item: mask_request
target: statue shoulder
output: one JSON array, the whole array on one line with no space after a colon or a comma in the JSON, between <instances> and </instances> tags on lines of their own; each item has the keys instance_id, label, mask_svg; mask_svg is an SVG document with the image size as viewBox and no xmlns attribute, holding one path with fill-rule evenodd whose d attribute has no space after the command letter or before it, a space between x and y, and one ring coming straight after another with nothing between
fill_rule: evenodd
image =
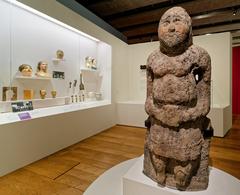
<instances>
[{"instance_id":1,"label":"statue shoulder","mask_svg":"<svg viewBox=\"0 0 240 195\"><path fill-rule=\"evenodd\" d=\"M200 64L205 65L210 65L211 63L211 59L209 54L205 49L201 47L196 45L192 45L191 48L194 52L198 54L198 60Z\"/></svg>"},{"instance_id":2,"label":"statue shoulder","mask_svg":"<svg viewBox=\"0 0 240 195\"><path fill-rule=\"evenodd\" d=\"M152 63L155 59L160 57L161 55L161 51L160 53L159 49L155 50L148 56L147 62L147 66L151 66Z\"/></svg>"},{"instance_id":3,"label":"statue shoulder","mask_svg":"<svg viewBox=\"0 0 240 195\"><path fill-rule=\"evenodd\" d=\"M197 45L192 45L191 48L193 50L199 54L199 56L205 56L210 58L210 56L208 52L206 52L208 51L203 48Z\"/></svg>"}]
</instances>

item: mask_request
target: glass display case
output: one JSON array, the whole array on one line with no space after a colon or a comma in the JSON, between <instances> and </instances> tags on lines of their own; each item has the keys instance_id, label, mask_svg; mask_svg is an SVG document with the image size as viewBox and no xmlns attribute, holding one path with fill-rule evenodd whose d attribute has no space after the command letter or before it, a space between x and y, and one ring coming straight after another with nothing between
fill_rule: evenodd
<instances>
[{"instance_id":1,"label":"glass display case","mask_svg":"<svg viewBox=\"0 0 240 195\"><path fill-rule=\"evenodd\" d=\"M0 62L0 113L1 117L0 124L17 121L21 120L16 113L12 113L14 104L16 107L16 102L32 102L33 110L29 112L32 117L40 117L49 113L49 115L111 103L111 46L103 42L59 21L15 1L9 0L0 0L0 23L1 27L0 36L1 43L0 48L1 55Z\"/></svg>"}]
</instances>

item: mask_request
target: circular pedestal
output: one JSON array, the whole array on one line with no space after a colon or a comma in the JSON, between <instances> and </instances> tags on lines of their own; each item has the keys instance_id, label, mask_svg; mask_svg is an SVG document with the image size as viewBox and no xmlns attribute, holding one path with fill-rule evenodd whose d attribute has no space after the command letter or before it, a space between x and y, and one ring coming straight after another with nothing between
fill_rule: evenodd
<instances>
[{"instance_id":1,"label":"circular pedestal","mask_svg":"<svg viewBox=\"0 0 240 195\"><path fill-rule=\"evenodd\" d=\"M97 194L111 195L129 195L125 193L131 193L131 195L140 195L145 194L152 195L154 191L159 195L169 194L178 195L211 195L215 194L220 195L236 195L240 194L240 181L234 177L218 169L211 167L210 168L209 186L208 186L207 190L201 191L191 192L181 191L170 189L165 187L163 188L159 186L154 182L142 173L143 165L143 157L126 161L115 166L104 173L92 183L89 187L85 192L84 195L99 195ZM128 181L127 185L125 181ZM124 189L124 194L123 193L123 187ZM124 182L124 187L122 186Z\"/></svg>"}]
</instances>

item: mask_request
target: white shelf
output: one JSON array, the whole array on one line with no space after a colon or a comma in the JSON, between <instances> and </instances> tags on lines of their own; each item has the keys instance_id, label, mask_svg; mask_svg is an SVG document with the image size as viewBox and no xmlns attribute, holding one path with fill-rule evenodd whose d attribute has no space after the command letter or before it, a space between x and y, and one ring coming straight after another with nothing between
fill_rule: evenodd
<instances>
[{"instance_id":1,"label":"white shelf","mask_svg":"<svg viewBox=\"0 0 240 195\"><path fill-rule=\"evenodd\" d=\"M0 112L6 113L7 112L12 112L12 109L11 104L14 102L21 102L32 101L34 109L47 107L56 106L65 105L69 97L57 97L55 98L36 99L25 100L7 101L0 101Z\"/></svg>"},{"instance_id":2,"label":"white shelf","mask_svg":"<svg viewBox=\"0 0 240 195\"><path fill-rule=\"evenodd\" d=\"M58 64L62 62L63 62L67 61L64 59L52 58L52 62L55 64Z\"/></svg>"},{"instance_id":3,"label":"white shelf","mask_svg":"<svg viewBox=\"0 0 240 195\"><path fill-rule=\"evenodd\" d=\"M99 101L96 101L82 102L70 104L69 105L55 106L44 108L35 109L31 111L18 112L14 113L0 113L0 125L5 124L7 124L21 121L19 118L18 114L20 113L24 113L28 112L30 115L32 120L33 119L34 119L48 116L61 114L71 112L87 109L103 106L112 104L111 103L111 101L107 100L103 100ZM43 101L48 99L46 99L42 100L38 99L37 101L40 101L45 102ZM53 99L51 98L51 100L55 100Z\"/></svg>"},{"instance_id":4,"label":"white shelf","mask_svg":"<svg viewBox=\"0 0 240 195\"><path fill-rule=\"evenodd\" d=\"M51 77L44 77L30 76L32 77L24 76L15 76L15 79L24 80L51 80Z\"/></svg>"},{"instance_id":5,"label":"white shelf","mask_svg":"<svg viewBox=\"0 0 240 195\"><path fill-rule=\"evenodd\" d=\"M97 68L96 70L94 69L83 67L81 67L80 70L83 71L94 72L98 73L99 71Z\"/></svg>"}]
</instances>

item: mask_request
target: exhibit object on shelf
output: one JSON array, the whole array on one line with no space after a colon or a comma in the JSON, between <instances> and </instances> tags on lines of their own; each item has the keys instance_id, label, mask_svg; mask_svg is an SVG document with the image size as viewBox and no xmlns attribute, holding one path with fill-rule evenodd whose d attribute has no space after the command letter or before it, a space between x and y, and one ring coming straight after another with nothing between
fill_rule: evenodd
<instances>
[{"instance_id":1,"label":"exhibit object on shelf","mask_svg":"<svg viewBox=\"0 0 240 195\"><path fill-rule=\"evenodd\" d=\"M85 101L85 88L83 82L83 78L82 73L80 73L80 77L79 92L79 101Z\"/></svg>"},{"instance_id":2,"label":"exhibit object on shelf","mask_svg":"<svg viewBox=\"0 0 240 195\"><path fill-rule=\"evenodd\" d=\"M32 71L33 71L31 66L27 64L23 64L19 66L19 71L20 71L22 76L24 76L31 77L32 75Z\"/></svg>"},{"instance_id":3,"label":"exhibit object on shelf","mask_svg":"<svg viewBox=\"0 0 240 195\"><path fill-rule=\"evenodd\" d=\"M37 66L37 70L36 74L35 72L36 76L41 77L45 77L49 78L50 76L48 72L47 71L48 66L47 62L41 61L40 61Z\"/></svg>"},{"instance_id":4,"label":"exhibit object on shelf","mask_svg":"<svg viewBox=\"0 0 240 195\"><path fill-rule=\"evenodd\" d=\"M78 102L78 100L76 92L77 80L74 80L73 85L73 89L71 97L72 99L72 103L74 103Z\"/></svg>"},{"instance_id":5,"label":"exhibit object on shelf","mask_svg":"<svg viewBox=\"0 0 240 195\"><path fill-rule=\"evenodd\" d=\"M97 63L96 59L93 58L89 56L88 55L85 59L85 67L87 68L96 70L97 68Z\"/></svg>"},{"instance_id":6,"label":"exhibit object on shelf","mask_svg":"<svg viewBox=\"0 0 240 195\"><path fill-rule=\"evenodd\" d=\"M166 11L161 18L158 29L158 33L160 44L160 48L151 53L147 61L147 98L145 104L145 110L149 116L145 123L147 129L144 150L144 164L143 171L145 175L149 177L160 185L181 190L203 190L208 187L209 173L208 167L210 138L213 132L210 121L206 116L210 109L211 62L209 54L203 49L198 46L192 44L192 30L191 19L187 12L181 7L175 7Z\"/></svg>"},{"instance_id":7,"label":"exhibit object on shelf","mask_svg":"<svg viewBox=\"0 0 240 195\"><path fill-rule=\"evenodd\" d=\"M23 89L23 99L26 100L34 99L34 90L29 89L25 89L24 91Z\"/></svg>"},{"instance_id":8,"label":"exhibit object on shelf","mask_svg":"<svg viewBox=\"0 0 240 195\"><path fill-rule=\"evenodd\" d=\"M62 60L63 60L64 54L65 53L61 50L57 50L56 53L56 58Z\"/></svg>"},{"instance_id":9,"label":"exhibit object on shelf","mask_svg":"<svg viewBox=\"0 0 240 195\"><path fill-rule=\"evenodd\" d=\"M101 99L102 101L102 94L100 93L95 93L96 100L100 101Z\"/></svg>"},{"instance_id":10,"label":"exhibit object on shelf","mask_svg":"<svg viewBox=\"0 0 240 195\"><path fill-rule=\"evenodd\" d=\"M88 97L90 101L92 101L96 100L96 93L94 92L88 92Z\"/></svg>"},{"instance_id":11,"label":"exhibit object on shelf","mask_svg":"<svg viewBox=\"0 0 240 195\"><path fill-rule=\"evenodd\" d=\"M26 101L22 102L15 102L11 103L12 109L13 112L17 112L28 111L33 110L33 106L32 101Z\"/></svg>"},{"instance_id":12,"label":"exhibit object on shelf","mask_svg":"<svg viewBox=\"0 0 240 195\"><path fill-rule=\"evenodd\" d=\"M47 94L46 90L40 90L40 97L41 99L45 99L45 98Z\"/></svg>"},{"instance_id":13,"label":"exhibit object on shelf","mask_svg":"<svg viewBox=\"0 0 240 195\"><path fill-rule=\"evenodd\" d=\"M56 98L57 92L56 90L52 90L51 92L52 98Z\"/></svg>"},{"instance_id":14,"label":"exhibit object on shelf","mask_svg":"<svg viewBox=\"0 0 240 195\"><path fill-rule=\"evenodd\" d=\"M2 101L13 101L17 100L17 87L5 87L5 85L2 89Z\"/></svg>"}]
</instances>

